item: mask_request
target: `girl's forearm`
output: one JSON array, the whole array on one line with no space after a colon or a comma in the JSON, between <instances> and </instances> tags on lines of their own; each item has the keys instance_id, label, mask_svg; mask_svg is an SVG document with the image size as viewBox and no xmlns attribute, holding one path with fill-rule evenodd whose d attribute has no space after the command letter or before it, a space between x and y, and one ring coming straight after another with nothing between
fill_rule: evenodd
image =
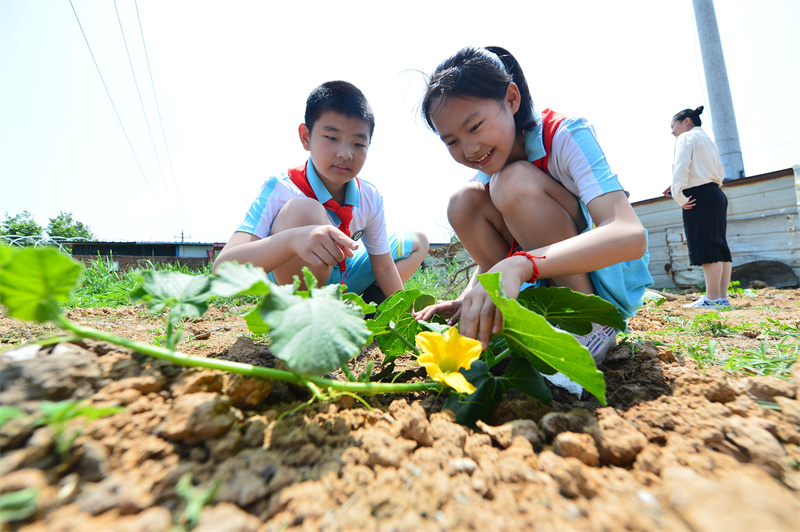
<instances>
[{"instance_id":1,"label":"girl's forearm","mask_svg":"<svg viewBox=\"0 0 800 532\"><path fill-rule=\"evenodd\" d=\"M547 257L537 260L540 278L548 278L592 272L624 261L635 260L643 256L646 249L646 235L640 223L636 226L625 224L611 224L607 226L602 226L560 242L528 252L534 255Z\"/></svg>"}]
</instances>

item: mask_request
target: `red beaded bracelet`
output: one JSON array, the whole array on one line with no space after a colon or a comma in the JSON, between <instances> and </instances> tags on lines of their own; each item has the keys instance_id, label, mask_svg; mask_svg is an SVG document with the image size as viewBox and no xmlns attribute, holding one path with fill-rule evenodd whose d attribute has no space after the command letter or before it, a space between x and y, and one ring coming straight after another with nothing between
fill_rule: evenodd
<instances>
[{"instance_id":1,"label":"red beaded bracelet","mask_svg":"<svg viewBox=\"0 0 800 532\"><path fill-rule=\"evenodd\" d=\"M520 252L516 252L511 256L515 256L519 255L527 257L531 262L533 266L533 275L529 282L533 283L537 280L539 275L539 271L536 263L534 259L545 259L547 256L534 256L528 253L523 251L518 251Z\"/></svg>"}]
</instances>

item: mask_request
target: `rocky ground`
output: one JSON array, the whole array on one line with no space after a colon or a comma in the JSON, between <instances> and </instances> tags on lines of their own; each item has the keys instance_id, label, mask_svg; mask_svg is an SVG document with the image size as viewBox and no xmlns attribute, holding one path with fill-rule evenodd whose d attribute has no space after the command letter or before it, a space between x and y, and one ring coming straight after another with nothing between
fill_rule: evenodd
<instances>
[{"instance_id":1,"label":"rocky ground","mask_svg":"<svg viewBox=\"0 0 800 532\"><path fill-rule=\"evenodd\" d=\"M196 531L364 530L639 530L643 531L800 530L800 364L794 364L791 380L727 372L664 345L704 345L713 337L720 357L733 348L756 350L782 340L764 331L778 323L797 330L782 346L796 358L800 332L800 290L765 290L752 297L733 299L735 309L721 313L699 337L696 329L675 332L675 321L706 312L682 307L696 294L645 307L630 322L633 342L618 346L602 367L608 384L608 407L586 394L580 400L557 388L549 406L510 391L494 411L493 420L473 430L457 424L438 398L429 394L370 398L371 410L347 397L334 404L311 403L305 389L212 371L178 368L108 344L87 341L63 342L44 348L26 341L56 331L0 317L0 404L16 406L31 415L14 418L0 427L0 494L33 487L39 491L35 514L0 528L25 531L166 531L177 524L188 530L191 507L176 485L187 472L200 496L218 482L218 489L206 506L199 504ZM262 339L249 336L238 309L213 307L203 318L187 325L188 341L180 346L183 352L265 365L275 363ZM124 405L122 412L89 422L77 420L66 431L81 431L68 452L58 455L54 427L33 424L40 402L84 398L97 406ZM161 322L137 306L114 309L77 309L68 314L73 321L146 343L163 333ZM381 357L376 347L367 347L354 365Z\"/></svg>"}]
</instances>

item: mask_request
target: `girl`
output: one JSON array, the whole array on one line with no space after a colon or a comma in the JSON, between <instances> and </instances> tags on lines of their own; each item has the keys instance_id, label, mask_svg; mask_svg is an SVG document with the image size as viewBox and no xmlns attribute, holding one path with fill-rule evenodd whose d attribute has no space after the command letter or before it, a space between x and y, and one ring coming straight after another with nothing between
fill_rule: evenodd
<instances>
[{"instance_id":1,"label":"girl","mask_svg":"<svg viewBox=\"0 0 800 532\"><path fill-rule=\"evenodd\" d=\"M685 307L709 308L730 307L727 292L732 270L732 258L726 239L726 215L728 200L721 188L724 178L724 169L721 163L717 147L701 127L700 115L705 107L701 106L694 110L686 109L676 114L671 121L671 130L676 139L673 169L673 184L663 193L673 197L683 209L683 220L691 265L702 265L706 286L706 295Z\"/></svg>"},{"instance_id":2,"label":"girl","mask_svg":"<svg viewBox=\"0 0 800 532\"><path fill-rule=\"evenodd\" d=\"M439 136L456 162L479 171L473 181L450 197L447 218L468 253L478 263L478 272L502 272L505 293L515 299L525 283L540 279L584 293L598 295L617 306L626 318L637 312L645 288L653 282L648 270L647 236L615 174L611 172L590 124L579 118L567 118L548 109L536 114L522 69L510 52L498 47L477 48L466 47L439 65L429 80L421 111L428 125ZM451 323L458 321L461 334L479 339L485 348L491 335L500 331L502 317L475 277L457 300L436 304L416 313L417 319L430 319L434 314L451 315ZM598 365L615 342L617 330L595 325L591 334L577 339L588 347Z\"/></svg>"}]
</instances>

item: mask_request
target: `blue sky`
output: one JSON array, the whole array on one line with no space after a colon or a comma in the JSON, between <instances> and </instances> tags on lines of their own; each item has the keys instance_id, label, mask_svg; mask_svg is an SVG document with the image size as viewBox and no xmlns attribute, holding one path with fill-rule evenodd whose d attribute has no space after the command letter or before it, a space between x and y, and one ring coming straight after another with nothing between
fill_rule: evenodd
<instances>
[{"instance_id":1,"label":"blue sky","mask_svg":"<svg viewBox=\"0 0 800 532\"><path fill-rule=\"evenodd\" d=\"M70 212L103 240L172 241L225 242L240 223L264 179L306 160L297 135L307 93L325 80L346 79L361 87L375 109L377 124L367 162L360 175L383 191L390 226L421 229L435 242L450 238L445 212L449 195L473 174L452 161L436 135L426 129L417 112L427 72L464 45L500 45L516 55L528 78L535 104L592 121L610 163L634 201L655 197L670 184L674 140L669 131L670 117L680 109L705 105L709 113L691 0L549 1L341 1L137 0L73 0L73 4L114 104L113 108L68 0L0 0L0 217L28 210L43 227L61 211ZM715 5L747 175L756 175L800 164L800 41L796 27L800 12L798 0L716 0ZM713 115L704 114L704 128L713 136Z\"/></svg>"}]
</instances>

